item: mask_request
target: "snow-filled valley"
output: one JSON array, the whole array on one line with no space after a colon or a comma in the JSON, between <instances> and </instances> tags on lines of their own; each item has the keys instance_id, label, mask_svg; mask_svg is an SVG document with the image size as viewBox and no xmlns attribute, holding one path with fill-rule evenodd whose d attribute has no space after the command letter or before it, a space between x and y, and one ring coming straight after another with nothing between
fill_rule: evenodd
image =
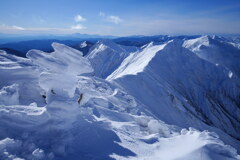
<instances>
[{"instance_id":1,"label":"snow-filled valley","mask_svg":"<svg viewBox=\"0 0 240 160\"><path fill-rule=\"evenodd\" d=\"M214 36L202 36L194 39L175 39L161 43L152 42L141 47L119 45L110 40L101 40L91 47L88 53L84 57L82 52L62 44L56 43L52 44L54 51L49 53L33 49L27 52L27 59L8 54L4 51L0 51L0 160L109 160L113 159L120 160L231 160L240 159L240 53L239 42L233 39Z\"/></svg>"}]
</instances>

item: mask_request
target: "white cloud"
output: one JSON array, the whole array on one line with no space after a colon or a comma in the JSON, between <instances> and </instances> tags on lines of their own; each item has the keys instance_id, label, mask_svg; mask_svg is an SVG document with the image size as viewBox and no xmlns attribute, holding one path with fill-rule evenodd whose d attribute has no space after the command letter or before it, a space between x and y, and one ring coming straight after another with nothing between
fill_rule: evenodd
<instances>
[{"instance_id":1,"label":"white cloud","mask_svg":"<svg viewBox=\"0 0 240 160\"><path fill-rule=\"evenodd\" d=\"M10 34L8 33L15 34L21 33L32 34L46 33L47 34L52 33L59 34L66 33L70 34L80 30L83 31L87 32L87 31L83 29L86 29L88 28L80 24L77 24L66 28L62 27L64 28L40 27L31 27L25 28L14 25L12 25L0 24L0 33L5 33Z\"/></svg>"},{"instance_id":2,"label":"white cloud","mask_svg":"<svg viewBox=\"0 0 240 160\"><path fill-rule=\"evenodd\" d=\"M14 25L10 26L5 24L0 24L0 30L10 30L8 31L15 30L25 30L25 28L18 26Z\"/></svg>"},{"instance_id":3,"label":"white cloud","mask_svg":"<svg viewBox=\"0 0 240 160\"><path fill-rule=\"evenodd\" d=\"M111 22L117 24L121 23L123 21L119 16L107 15L103 12L100 11L99 14L99 16L103 17L105 21Z\"/></svg>"},{"instance_id":4,"label":"white cloud","mask_svg":"<svg viewBox=\"0 0 240 160\"><path fill-rule=\"evenodd\" d=\"M122 21L122 19L120 17L116 16L108 16L107 19L107 21L117 24L121 23Z\"/></svg>"},{"instance_id":5,"label":"white cloud","mask_svg":"<svg viewBox=\"0 0 240 160\"><path fill-rule=\"evenodd\" d=\"M71 29L78 30L86 29L86 27L80 24L76 24L78 25L71 26Z\"/></svg>"},{"instance_id":6,"label":"white cloud","mask_svg":"<svg viewBox=\"0 0 240 160\"><path fill-rule=\"evenodd\" d=\"M13 25L12 28L18 30L26 30L24 28L19 26Z\"/></svg>"},{"instance_id":7,"label":"white cloud","mask_svg":"<svg viewBox=\"0 0 240 160\"><path fill-rule=\"evenodd\" d=\"M81 22L86 21L86 18L85 18L80 15L76 15L74 18L75 22Z\"/></svg>"}]
</instances>

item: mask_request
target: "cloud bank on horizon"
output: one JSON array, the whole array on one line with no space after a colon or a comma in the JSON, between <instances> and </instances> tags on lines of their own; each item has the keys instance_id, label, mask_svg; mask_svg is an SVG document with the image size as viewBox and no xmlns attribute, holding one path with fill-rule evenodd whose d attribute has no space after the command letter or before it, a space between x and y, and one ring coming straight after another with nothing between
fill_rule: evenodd
<instances>
[{"instance_id":1,"label":"cloud bank on horizon","mask_svg":"<svg viewBox=\"0 0 240 160\"><path fill-rule=\"evenodd\" d=\"M240 34L240 0L234 0L229 1L223 0L214 0L210 1L206 0L199 1L181 0L183 1L175 0L145 0L141 1L135 0L123 0L119 1L109 0L102 1L94 0L71 0L67 1L61 0L54 0L50 1L44 0L40 1L16 0L1 0L0 13L0 33L15 34L57 34L84 33L89 34L112 35L122 36L127 35L136 35L173 34Z\"/></svg>"}]
</instances>

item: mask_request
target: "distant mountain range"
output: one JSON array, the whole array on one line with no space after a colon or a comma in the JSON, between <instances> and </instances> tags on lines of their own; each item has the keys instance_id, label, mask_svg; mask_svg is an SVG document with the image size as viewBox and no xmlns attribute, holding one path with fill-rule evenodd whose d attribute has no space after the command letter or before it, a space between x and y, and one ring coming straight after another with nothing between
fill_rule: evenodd
<instances>
[{"instance_id":1,"label":"distant mountain range","mask_svg":"<svg viewBox=\"0 0 240 160\"><path fill-rule=\"evenodd\" d=\"M52 51L52 49L51 44L54 42L58 42L72 47L81 51L83 51L84 55L88 52L89 48L98 41L104 39L111 39L115 42L122 45L140 47L147 43L152 42L163 43L169 40L174 39L180 39L184 40L189 39L200 37L201 36L195 35L197 36L169 36L165 35L147 36L137 36L121 37L109 36L93 35L83 34L75 33L77 34L65 35L43 35L39 36L35 35L36 36L30 35L22 36L18 35L0 34L0 48L1 50L5 50L7 53L22 57L25 57L27 51L31 49L36 49L48 52ZM85 40L88 44L88 47L84 49L79 47Z\"/></svg>"},{"instance_id":2,"label":"distant mountain range","mask_svg":"<svg viewBox=\"0 0 240 160\"><path fill-rule=\"evenodd\" d=\"M84 40L88 40L105 39L110 39L117 38L116 36L100 35L96 35L82 34L78 33L66 35L31 35L24 35L8 34L4 34L0 33L0 44L16 42L24 41L39 40L49 40L53 39L58 40L71 40L75 41Z\"/></svg>"},{"instance_id":3,"label":"distant mountain range","mask_svg":"<svg viewBox=\"0 0 240 160\"><path fill-rule=\"evenodd\" d=\"M100 40L106 39L110 39L114 42L121 45L130 46L140 47L148 43L153 42L157 44L161 44L173 39L186 40L193 39L201 37L201 35L184 35L178 36L160 35L148 36L138 35L123 37L119 37L107 35L106 36L98 35L94 35L75 33L76 34L64 35L18 35L4 34L0 34L0 50L3 50L10 54L17 55L15 56L25 57L27 52L31 49L36 49L41 50L47 52L53 51L51 45L54 42L56 42L64 44L83 52L84 56L89 52L90 47ZM228 38L228 36L224 36L224 39L230 39L240 43L240 36L235 35ZM80 47L83 42L87 42L87 47ZM218 38L223 38L222 36Z\"/></svg>"}]
</instances>

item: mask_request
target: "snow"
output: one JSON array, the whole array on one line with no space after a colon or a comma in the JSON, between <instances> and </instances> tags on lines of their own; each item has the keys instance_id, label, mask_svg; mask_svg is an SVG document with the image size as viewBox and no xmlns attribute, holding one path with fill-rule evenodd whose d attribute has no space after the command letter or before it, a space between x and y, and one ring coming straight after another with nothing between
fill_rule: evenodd
<instances>
[{"instance_id":1,"label":"snow","mask_svg":"<svg viewBox=\"0 0 240 160\"><path fill-rule=\"evenodd\" d=\"M192 39L184 41L183 46L190 49L194 51L196 51L200 50L201 46L208 46L210 45L209 41L210 37L208 36L204 36L194 39Z\"/></svg>"},{"instance_id":2,"label":"snow","mask_svg":"<svg viewBox=\"0 0 240 160\"><path fill-rule=\"evenodd\" d=\"M10 105L19 104L19 100L18 85L16 84L12 84L14 85L8 86L3 87L0 91L0 105Z\"/></svg>"},{"instance_id":3,"label":"snow","mask_svg":"<svg viewBox=\"0 0 240 160\"><path fill-rule=\"evenodd\" d=\"M146 53L146 50L153 51L151 58L146 58L148 62L141 69L136 75L133 71L140 66L137 62L141 62L141 58L135 59L130 59L131 55L125 59L118 69L117 69L106 79L112 82L118 84L130 93L138 101L145 105L155 116L169 124L172 124L183 127L194 127L198 129L208 128L208 129L221 134L224 132L230 135L230 137L224 136L226 141L236 141L231 138L231 136L238 137L239 129L234 126L239 126L238 118L240 113L238 108L234 101L238 101L239 90L237 91L238 82L230 80L223 67L216 66L200 58L188 50L182 47L182 42L174 40L169 42L165 45L151 46L137 53L135 57L140 57ZM222 131L216 131L207 125L216 126L221 129ZM226 98L225 93L230 96L230 99ZM234 87L234 91L227 90ZM231 115L230 117L224 113L226 112ZM222 122L218 122L220 118ZM221 92L224 90L224 94Z\"/></svg>"},{"instance_id":4,"label":"snow","mask_svg":"<svg viewBox=\"0 0 240 160\"><path fill-rule=\"evenodd\" d=\"M52 45L54 49L54 52L50 53L46 53L39 51L35 50L31 50L27 53L27 57L32 60L33 63L39 66L45 71L41 73L40 76L39 84L42 89L46 92L57 91L57 92L62 94L67 93L69 97L73 97L75 92L77 81L76 75L80 75L86 73L92 72L93 70L90 63L86 58L82 57L82 53L81 52L64 45L56 43L53 43Z\"/></svg>"},{"instance_id":5,"label":"snow","mask_svg":"<svg viewBox=\"0 0 240 160\"><path fill-rule=\"evenodd\" d=\"M183 43L183 47L187 48L193 52L198 56L203 59L215 64L220 64L225 67L226 67L226 69L231 71L237 75L239 78L240 69L239 71L240 66L239 62L240 56L240 51L238 47L233 45L229 44L229 41L222 38L222 37L215 36L209 37L211 36L202 36L202 37L195 39L191 40L187 40ZM240 43L236 43L234 44L238 44Z\"/></svg>"},{"instance_id":6,"label":"snow","mask_svg":"<svg viewBox=\"0 0 240 160\"><path fill-rule=\"evenodd\" d=\"M54 50L51 54L31 49L27 54L27 59L13 56L4 53L0 55L0 155L0 159L13 160L47 160L79 159L83 160L114 159L120 160L129 159L149 160L162 159L166 160L181 159L204 159L208 160L219 159L240 159L236 149L240 146L239 141L233 137L238 137L239 130L233 126L239 126L238 120L239 110L235 103L239 94L237 79L231 78L221 65L217 66L197 56L188 49L182 47L183 41L173 40L161 45L150 43L141 48L121 46L109 40L103 40L94 45L87 56L83 57L81 52L64 45L56 43L52 44ZM193 41L205 44L198 39Z\"/></svg>"},{"instance_id":7,"label":"snow","mask_svg":"<svg viewBox=\"0 0 240 160\"><path fill-rule=\"evenodd\" d=\"M44 101L39 93L41 92L41 90L38 84L38 80L40 72L39 71L38 67L31 63L29 59L17 57L12 55L6 54L4 55L0 55L0 75L1 79L0 84L0 89L2 89L5 87L14 85L18 86L18 93L20 96L18 97L19 103L19 104L24 105L28 105L34 101L40 106L44 106ZM2 100L2 102L5 101L4 104L7 100L9 102L7 103L17 104L13 102L15 101L10 101L10 99ZM7 94L3 97L7 96L9 98L10 98L10 94ZM17 94L17 92L16 91L15 98Z\"/></svg>"},{"instance_id":8,"label":"snow","mask_svg":"<svg viewBox=\"0 0 240 160\"><path fill-rule=\"evenodd\" d=\"M148 64L157 53L159 51L164 48L164 46L167 44L152 46L152 42L145 47L141 53L137 52L133 53L130 55L125 59L124 60L119 68L113 72L110 76L105 79L109 80L114 79L122 77L126 75L135 75L138 73L143 71Z\"/></svg>"},{"instance_id":9,"label":"snow","mask_svg":"<svg viewBox=\"0 0 240 160\"><path fill-rule=\"evenodd\" d=\"M233 74L230 70L228 75L230 79L231 77L232 79Z\"/></svg>"},{"instance_id":10,"label":"snow","mask_svg":"<svg viewBox=\"0 0 240 160\"><path fill-rule=\"evenodd\" d=\"M215 159L240 159L236 152L236 150L229 146L224 145L222 142L217 139L214 134L206 131L202 132L197 131L190 128L189 130L184 129L179 133L177 135L171 136L168 138L158 138L154 143L146 144L139 143L134 145L134 149L140 156L136 157L131 157L127 158L116 155L112 155L112 157L123 160L128 159L133 160L137 159L142 160L153 160L157 159L162 160L173 160L177 159L181 160L192 159L200 160L202 159L206 160ZM213 145L217 152L209 154ZM145 151L140 151L136 148L139 146L145 148ZM227 148L228 153L222 151L221 147ZM233 158L229 158L229 153L235 157ZM133 147L127 144L126 147ZM154 137L147 137L150 138Z\"/></svg>"},{"instance_id":11,"label":"snow","mask_svg":"<svg viewBox=\"0 0 240 160\"><path fill-rule=\"evenodd\" d=\"M85 41L80 44L80 48L88 47L87 46L87 42Z\"/></svg>"},{"instance_id":12,"label":"snow","mask_svg":"<svg viewBox=\"0 0 240 160\"><path fill-rule=\"evenodd\" d=\"M35 50L31 50L27 53L27 57L35 64L47 70L51 70L55 72L60 72L60 73L64 72L72 74L79 75L84 73L88 73L93 71L91 66L89 62L86 58L82 57L82 53L81 52L64 45L56 43L51 44L53 45L54 52L50 53L46 53L39 51ZM82 69L77 69L80 68Z\"/></svg>"},{"instance_id":13,"label":"snow","mask_svg":"<svg viewBox=\"0 0 240 160\"><path fill-rule=\"evenodd\" d=\"M131 52L134 52L138 50L138 48L137 47L125 46L119 45L109 40L102 40L98 42L90 49L90 50L87 56L87 57L91 63L94 69L94 75L103 78L105 78L111 74L122 62Z\"/></svg>"}]
</instances>

